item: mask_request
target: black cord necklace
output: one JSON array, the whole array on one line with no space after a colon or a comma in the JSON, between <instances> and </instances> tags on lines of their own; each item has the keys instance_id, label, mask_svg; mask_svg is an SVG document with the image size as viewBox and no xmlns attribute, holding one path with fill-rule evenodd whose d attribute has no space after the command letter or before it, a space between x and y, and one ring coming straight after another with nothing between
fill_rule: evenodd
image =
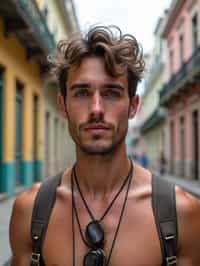
<instances>
[{"instance_id":1,"label":"black cord necklace","mask_svg":"<svg viewBox=\"0 0 200 266\"><path fill-rule=\"evenodd\" d=\"M72 245L73 259L73 266L75 266L75 230L74 215L74 189L72 175L71 176L71 194L72 192L71 201L71 206L72 214L71 212L72 222L72 235L73 239L72 243L73 247Z\"/></svg>"},{"instance_id":2,"label":"black cord necklace","mask_svg":"<svg viewBox=\"0 0 200 266\"><path fill-rule=\"evenodd\" d=\"M84 197L79 185L76 174L75 170L75 166L73 167L71 177L72 199L72 216L74 217L74 211L82 240L87 246L93 248L84 258L84 266L99 265L105 265L105 254L102 249L104 244L104 233L103 228L101 222L109 211L120 193L128 181L128 184L124 202L122 208L118 224L111 247L106 265L109 264L112 253L121 222L125 207L132 178L133 167L131 159L130 161L131 165L130 170L127 176L121 186L119 190L99 220L95 219ZM75 201L74 196L74 186L73 175L75 180L77 187L85 206L92 220L87 226L86 231L86 237L87 241L86 241L82 232ZM73 248L74 250L75 246L74 226L72 227L73 233ZM73 255L74 258L73 265L75 265L75 254L73 249ZM74 223L74 218L72 220Z\"/></svg>"},{"instance_id":3,"label":"black cord necklace","mask_svg":"<svg viewBox=\"0 0 200 266\"><path fill-rule=\"evenodd\" d=\"M121 192L128 181L129 178L132 172L132 164L130 159L129 158L131 166L128 174L124 180L118 191L114 197L111 202L105 210L102 216L97 220L92 213L84 197L80 187L76 173L75 165L73 168L73 173L76 184L82 200L88 213L89 214L92 221L87 225L85 233L87 241L89 246L93 246L102 247L104 243L104 232L102 226L102 222L105 217L113 205L115 201Z\"/></svg>"},{"instance_id":4,"label":"black cord necklace","mask_svg":"<svg viewBox=\"0 0 200 266\"><path fill-rule=\"evenodd\" d=\"M127 182L131 174L132 170L132 164L130 159L131 166L128 174L125 178L117 193L115 195L111 202L105 210L103 214L100 218L99 221L102 221L109 211L117 198L123 189ZM77 187L82 200L92 220L95 220L94 216L87 203L87 202L84 197L82 191L80 187L76 173L76 170L74 166L73 171L74 177L76 184Z\"/></svg>"}]
</instances>

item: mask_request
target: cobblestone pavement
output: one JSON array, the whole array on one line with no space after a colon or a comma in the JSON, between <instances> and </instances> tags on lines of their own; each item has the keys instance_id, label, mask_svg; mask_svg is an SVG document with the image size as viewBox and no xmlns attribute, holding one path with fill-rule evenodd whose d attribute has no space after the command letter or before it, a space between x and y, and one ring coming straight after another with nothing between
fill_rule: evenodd
<instances>
[{"instance_id":1,"label":"cobblestone pavement","mask_svg":"<svg viewBox=\"0 0 200 266\"><path fill-rule=\"evenodd\" d=\"M14 200L14 198L12 198L0 202L0 266L3 266L9 259L11 255L11 252L9 244L9 224L12 208Z\"/></svg>"}]
</instances>

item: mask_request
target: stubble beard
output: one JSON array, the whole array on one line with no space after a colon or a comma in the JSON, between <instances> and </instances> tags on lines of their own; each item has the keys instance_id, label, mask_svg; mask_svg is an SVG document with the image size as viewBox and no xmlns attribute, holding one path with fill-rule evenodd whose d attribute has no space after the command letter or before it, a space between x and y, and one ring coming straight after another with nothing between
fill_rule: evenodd
<instances>
[{"instance_id":1,"label":"stubble beard","mask_svg":"<svg viewBox=\"0 0 200 266\"><path fill-rule=\"evenodd\" d=\"M116 140L115 141L113 137L112 140L108 144L97 147L94 145L90 144L88 145L83 143L85 142L81 141L78 144L82 152L86 153L87 155L100 156L110 155L114 153L120 146L124 141L126 136L126 132L124 132L124 134L118 139ZM96 134L93 138L95 142L96 141L100 140L101 137L97 135Z\"/></svg>"},{"instance_id":2,"label":"stubble beard","mask_svg":"<svg viewBox=\"0 0 200 266\"><path fill-rule=\"evenodd\" d=\"M117 151L117 150L125 140L126 134L127 136L128 124L121 134L118 130L116 133L116 135L120 133L120 135L120 137L115 139L114 136L111 139L108 144L102 145L95 145L95 143L93 144L88 144L84 143L84 139L79 136L81 135L75 134L74 133L74 132L72 124L68 120L68 125L69 133L71 137L75 143L78 148L84 153L88 155L99 156L111 155L112 154ZM101 136L99 135L94 135L93 138L94 142L97 141L95 142L101 141Z\"/></svg>"}]
</instances>

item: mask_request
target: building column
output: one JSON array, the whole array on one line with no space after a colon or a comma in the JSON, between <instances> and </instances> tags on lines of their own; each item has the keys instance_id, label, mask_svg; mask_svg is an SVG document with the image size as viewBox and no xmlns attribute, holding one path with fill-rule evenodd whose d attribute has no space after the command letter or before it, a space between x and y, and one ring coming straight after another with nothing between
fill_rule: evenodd
<instances>
[{"instance_id":1,"label":"building column","mask_svg":"<svg viewBox=\"0 0 200 266\"><path fill-rule=\"evenodd\" d=\"M191 150L191 140L192 136L191 131L191 121L190 117L189 104L188 100L186 100L185 105L185 175L187 179L191 179L192 177L192 173L191 169L192 169L191 165L192 161Z\"/></svg>"},{"instance_id":2,"label":"building column","mask_svg":"<svg viewBox=\"0 0 200 266\"><path fill-rule=\"evenodd\" d=\"M44 146L43 141L43 115L42 117L43 112L42 107L43 109L42 102L42 94L39 94L37 98L37 116L36 135L36 157L34 163L34 171L35 181L40 181L42 178L42 164L43 144Z\"/></svg>"},{"instance_id":3,"label":"building column","mask_svg":"<svg viewBox=\"0 0 200 266\"><path fill-rule=\"evenodd\" d=\"M54 137L55 134L54 129L54 112L53 114L52 109L50 109L50 115L49 126L50 130L49 135L49 141L48 146L49 144L49 150L50 154L49 155L49 160L50 158L49 163L50 163L48 167L49 167L50 171L50 176L53 176L55 173L55 162L54 145L55 140Z\"/></svg>"},{"instance_id":4,"label":"building column","mask_svg":"<svg viewBox=\"0 0 200 266\"><path fill-rule=\"evenodd\" d=\"M2 175L2 188L3 192L5 192L10 196L14 194L15 187L16 183L15 172L15 158L14 154L15 146L14 139L15 141L15 83L15 79L11 69L6 69L4 73L3 80L3 121L3 152Z\"/></svg>"},{"instance_id":5,"label":"building column","mask_svg":"<svg viewBox=\"0 0 200 266\"><path fill-rule=\"evenodd\" d=\"M175 128L174 126L175 140L175 149L174 166L174 175L179 176L180 162L180 144L179 140L180 136L179 127L180 129L179 124L179 114L177 108L175 111L174 122L174 124Z\"/></svg>"},{"instance_id":6,"label":"building column","mask_svg":"<svg viewBox=\"0 0 200 266\"><path fill-rule=\"evenodd\" d=\"M33 182L33 97L32 92L30 88L24 87L23 92L23 118L22 122L23 126L22 136L22 151L23 157L22 166L21 171L22 169L22 177L21 175L22 184L26 187L30 187Z\"/></svg>"},{"instance_id":7,"label":"building column","mask_svg":"<svg viewBox=\"0 0 200 266\"><path fill-rule=\"evenodd\" d=\"M168 117L167 116L166 121L164 127L165 142L164 143L164 150L167 161L167 165L166 167L167 173L170 173L170 165L171 167L170 162L170 155L171 157L170 151L171 153L170 147L171 149L170 144L170 123L169 114Z\"/></svg>"}]
</instances>

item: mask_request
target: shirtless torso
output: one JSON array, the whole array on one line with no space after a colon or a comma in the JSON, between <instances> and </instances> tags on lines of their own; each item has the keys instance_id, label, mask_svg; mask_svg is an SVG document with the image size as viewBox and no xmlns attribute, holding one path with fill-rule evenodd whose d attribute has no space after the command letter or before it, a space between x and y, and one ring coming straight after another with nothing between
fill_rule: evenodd
<instances>
[{"instance_id":1,"label":"shirtless torso","mask_svg":"<svg viewBox=\"0 0 200 266\"><path fill-rule=\"evenodd\" d=\"M124 215L112 256L110 265L115 266L119 266L123 265L130 266L161 266L162 260L160 246L151 205L151 173L135 164L133 179ZM57 197L50 221L42 252L44 261L46 266L65 266L72 265L72 240L71 207L70 170L66 170L62 178L62 182L61 186L57 188ZM195 199L190 195L184 192L180 188L176 188L179 239L178 240L178 265L185 266L200 266L199 244L198 244L200 233L200 208ZM10 231L11 244L13 252L12 266L27 266L30 262L31 248L30 227L32 211L35 196L40 185L36 184L30 189L17 197L13 211L11 222ZM112 208L109 214L104 220L104 224L106 239L105 250L108 254L119 217L119 209L121 208L123 199L125 195L124 190ZM113 195L105 195L104 199L99 200L99 198L87 199L93 212L98 219L98 214L103 213ZM76 265L81 266L85 254L89 249L82 243L77 224L75 225L76 259ZM82 228L82 231L90 220L88 215L78 194L75 194Z\"/></svg>"}]
</instances>

